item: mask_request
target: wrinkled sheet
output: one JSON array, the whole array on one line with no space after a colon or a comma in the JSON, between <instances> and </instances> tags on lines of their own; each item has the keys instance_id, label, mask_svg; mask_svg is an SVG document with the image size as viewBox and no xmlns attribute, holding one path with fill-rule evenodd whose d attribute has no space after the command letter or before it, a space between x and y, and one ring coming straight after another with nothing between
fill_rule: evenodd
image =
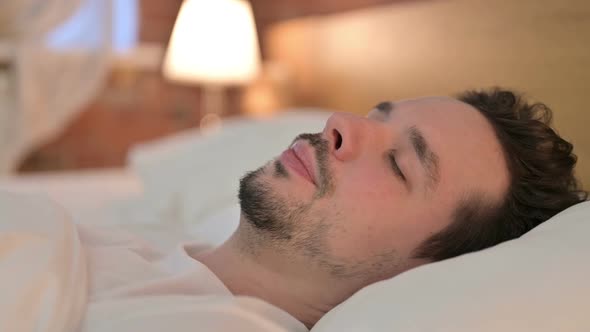
<instances>
[{"instance_id":1,"label":"wrinkled sheet","mask_svg":"<svg viewBox=\"0 0 590 332\"><path fill-rule=\"evenodd\" d=\"M0 331L23 332L53 332L74 331L84 315L87 298L87 276L85 256L76 228L64 210L43 195L12 194L0 191Z\"/></svg>"},{"instance_id":2,"label":"wrinkled sheet","mask_svg":"<svg viewBox=\"0 0 590 332\"><path fill-rule=\"evenodd\" d=\"M0 331L21 332L58 332L79 331L83 332L100 331L120 332L133 331L162 331L168 329L175 332L210 331L265 331L269 332L308 331L305 327L285 312L261 300L247 297L190 294L182 295L172 293L156 296L147 294L109 298L91 297L89 280L93 279L92 263L98 257L91 252L92 241L84 231L94 229L74 223L66 210L45 195L35 195L0 191ZM108 238L118 242L117 232Z\"/></svg>"}]
</instances>

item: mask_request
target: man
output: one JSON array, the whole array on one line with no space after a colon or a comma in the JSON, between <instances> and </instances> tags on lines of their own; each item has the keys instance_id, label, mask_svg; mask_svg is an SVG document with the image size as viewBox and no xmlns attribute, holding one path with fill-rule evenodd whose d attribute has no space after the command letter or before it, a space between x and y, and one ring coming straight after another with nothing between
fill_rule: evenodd
<instances>
[{"instance_id":1,"label":"man","mask_svg":"<svg viewBox=\"0 0 590 332\"><path fill-rule=\"evenodd\" d=\"M339 112L330 117L322 133L300 135L280 157L246 176L241 180L239 196L242 212L239 228L224 245L198 256L227 286L234 294L255 296L282 308L310 327L329 310L364 286L393 276L420 265L488 247L519 236L563 209L586 199L586 194L578 190L572 171L576 161L571 145L549 128L550 110L541 104L529 105L511 91L492 90L485 92L466 92L457 99L438 97L380 103L364 118Z\"/></svg>"},{"instance_id":2,"label":"man","mask_svg":"<svg viewBox=\"0 0 590 332\"><path fill-rule=\"evenodd\" d=\"M242 212L237 230L223 245L212 249L184 243L174 252L164 256L139 240L78 226L76 231L61 219L49 228L50 216L60 215L41 203L29 203L27 212L15 207L19 199L0 197L0 212L11 210L15 220L2 235L20 245L0 247L0 257L21 257L13 262L26 262L27 266L0 264L0 284L18 285L24 292L12 291L16 302L26 293L29 304L71 303L67 308L51 306L53 326L72 326L80 322L80 331L265 331L305 331L313 326L324 314L363 287L424 264L479 250L520 236L562 210L587 198L587 193L578 188L573 172L576 159L571 146L549 127L551 111L542 104L528 104L513 92L497 90L463 93L458 99L435 97L380 103L364 117L338 113L331 116L320 134L300 134L285 152L259 169L246 175L240 182L239 196ZM67 287L43 278L28 279L13 271L31 274L28 265L43 269L34 275L53 274L52 280L69 280ZM58 252L37 254L38 242L50 238ZM42 324L39 314L21 322ZM81 266L86 266L88 281L79 275ZM22 216L44 210L39 218ZM38 218L43 224L25 229ZM48 235L40 236L37 227L48 230ZM71 313L84 311L83 315L74 318ZM83 310L75 303L86 302ZM14 308L23 313L22 305ZM59 301L47 297L58 296Z\"/></svg>"}]
</instances>

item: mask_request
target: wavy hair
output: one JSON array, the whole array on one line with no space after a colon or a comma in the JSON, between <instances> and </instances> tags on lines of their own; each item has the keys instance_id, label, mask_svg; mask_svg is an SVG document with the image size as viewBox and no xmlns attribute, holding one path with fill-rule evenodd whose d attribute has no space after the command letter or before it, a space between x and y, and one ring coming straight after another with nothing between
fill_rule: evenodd
<instances>
[{"instance_id":1,"label":"wavy hair","mask_svg":"<svg viewBox=\"0 0 590 332\"><path fill-rule=\"evenodd\" d=\"M582 189L574 175L574 168L577 158L573 152L573 145L561 137L551 128L552 110L543 103L528 103L521 94L500 88L494 88L489 90L467 91L458 95L457 99L472 106L485 116L491 124L502 147L507 164L510 178L509 188L503 200L499 202L491 201L483 195L469 193L456 207L453 220L449 226L428 238L414 252L414 257L437 261L490 247L502 242L519 237L564 209L588 199L588 193Z\"/></svg>"}]
</instances>

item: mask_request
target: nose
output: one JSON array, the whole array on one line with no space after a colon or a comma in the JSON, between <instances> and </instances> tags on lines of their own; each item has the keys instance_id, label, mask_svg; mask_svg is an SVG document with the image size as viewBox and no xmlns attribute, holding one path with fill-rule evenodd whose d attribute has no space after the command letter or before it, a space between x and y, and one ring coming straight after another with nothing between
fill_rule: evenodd
<instances>
[{"instance_id":1,"label":"nose","mask_svg":"<svg viewBox=\"0 0 590 332\"><path fill-rule=\"evenodd\" d=\"M342 161L346 161L351 160L357 157L361 151L365 141L370 133L367 119L359 116L347 113L334 113L327 121L323 133L324 137L330 142L330 153L338 159Z\"/></svg>"}]
</instances>

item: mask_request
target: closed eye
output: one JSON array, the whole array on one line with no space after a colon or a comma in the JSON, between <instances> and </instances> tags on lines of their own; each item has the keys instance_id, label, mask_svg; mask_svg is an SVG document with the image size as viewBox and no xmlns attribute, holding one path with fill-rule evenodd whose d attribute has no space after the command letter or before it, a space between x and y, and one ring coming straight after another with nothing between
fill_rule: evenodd
<instances>
[{"instance_id":1,"label":"closed eye","mask_svg":"<svg viewBox=\"0 0 590 332\"><path fill-rule=\"evenodd\" d=\"M388 159L391 167L394 172L402 181L406 182L406 178L400 168L396 160L395 154L395 150L390 150L388 153Z\"/></svg>"}]
</instances>

